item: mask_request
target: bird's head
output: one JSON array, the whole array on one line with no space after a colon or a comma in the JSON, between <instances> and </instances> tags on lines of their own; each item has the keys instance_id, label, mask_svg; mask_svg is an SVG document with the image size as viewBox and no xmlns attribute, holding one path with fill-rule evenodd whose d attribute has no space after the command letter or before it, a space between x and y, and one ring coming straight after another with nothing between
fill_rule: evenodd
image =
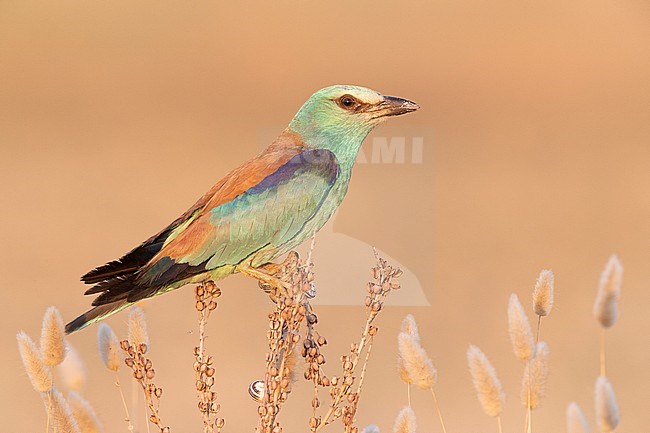
<instances>
[{"instance_id":1,"label":"bird's head","mask_svg":"<svg viewBox=\"0 0 650 433\"><path fill-rule=\"evenodd\" d=\"M353 150L355 155L362 141L374 127L388 118L412 112L420 108L417 104L405 99L383 95L373 90L363 87L347 85L334 85L322 89L313 94L304 104L293 119L289 126L291 130L300 134L310 145L323 148L329 148L334 151L356 146Z\"/></svg>"}]
</instances>

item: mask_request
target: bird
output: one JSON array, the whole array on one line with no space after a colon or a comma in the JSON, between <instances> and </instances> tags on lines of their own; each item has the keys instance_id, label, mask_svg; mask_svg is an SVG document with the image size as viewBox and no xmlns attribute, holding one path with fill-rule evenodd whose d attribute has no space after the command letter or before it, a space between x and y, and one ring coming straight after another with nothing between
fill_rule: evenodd
<instances>
[{"instance_id":1,"label":"bird","mask_svg":"<svg viewBox=\"0 0 650 433\"><path fill-rule=\"evenodd\" d=\"M177 289L188 284L221 280L232 274L240 273L268 284L274 279L264 268L275 259L287 253L317 232L339 207L347 192L355 160L364 139L376 126L391 117L403 115L420 109L418 104L406 99L385 95L364 87L349 85L333 85L319 90L310 96L280 135L260 154L228 173L184 213L165 228L119 258L89 271L80 278L83 283L92 285L84 295L97 295L92 302L92 308L67 324L65 330L69 334L118 312L139 301Z\"/></svg>"}]
</instances>

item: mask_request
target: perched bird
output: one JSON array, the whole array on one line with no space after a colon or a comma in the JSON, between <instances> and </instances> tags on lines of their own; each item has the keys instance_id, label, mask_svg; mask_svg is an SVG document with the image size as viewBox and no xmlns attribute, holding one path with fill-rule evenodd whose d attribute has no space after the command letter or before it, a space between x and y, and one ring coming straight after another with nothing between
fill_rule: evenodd
<instances>
[{"instance_id":1,"label":"perched bird","mask_svg":"<svg viewBox=\"0 0 650 433\"><path fill-rule=\"evenodd\" d=\"M416 111L420 106L408 100L384 95L366 88L344 85L335 85L318 90L303 105L285 130L259 155L227 174L188 210L166 228L123 256L91 271L80 278L85 284L94 284L84 294L100 294L92 302L93 308L66 325L66 333L72 333L119 311L140 300L170 291L187 284L222 279L231 274L239 272L269 284L273 279L264 267L312 236L324 225L341 203L347 191L353 166L362 142L374 127L389 117Z\"/></svg>"}]
</instances>

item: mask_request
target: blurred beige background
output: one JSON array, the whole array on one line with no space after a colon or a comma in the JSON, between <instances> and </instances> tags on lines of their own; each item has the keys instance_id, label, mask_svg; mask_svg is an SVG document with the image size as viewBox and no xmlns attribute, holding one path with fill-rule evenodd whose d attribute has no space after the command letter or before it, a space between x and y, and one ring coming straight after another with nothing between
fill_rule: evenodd
<instances>
[{"instance_id":1,"label":"blurred beige background","mask_svg":"<svg viewBox=\"0 0 650 433\"><path fill-rule=\"evenodd\" d=\"M564 431L564 409L571 399L579 402L593 422L592 388L597 374L597 327L590 313L599 274L610 253L617 252L626 266L620 320L609 334L608 372L617 393L622 414L621 432L640 432L648 427L650 264L650 7L642 0L522 2L518 1L338 2L199 2L119 1L103 2L0 0L0 286L3 292L0 410L5 432L44 431L42 404L22 371L14 337L21 328L36 336L45 307L56 304L68 320L88 307L79 275L123 253L170 222L225 173L258 151L260 131L283 127L313 90L334 83L354 83L418 101L422 111L391 122L391 133L403 129L405 135L426 127L422 164L363 164L357 168L348 197L334 223L335 232L375 245L411 269L431 305L391 307L382 314L357 424L377 423L383 432L391 431L394 416L405 403L405 391L395 372L396 337L402 317L411 311L419 322L423 341L439 371L438 394L450 433L492 432L496 425L481 412L466 369L465 352L469 343L479 344L492 360L509 395L503 423L507 432L524 428L524 414L518 398L521 367L512 355L507 337L505 311L509 294L516 291L527 304L538 271L548 267L556 272L556 308L543 325L543 337L550 343L552 362L547 401L534 415L536 431ZM237 276L222 283L224 294L209 330L218 365L217 377L227 432L253 431L256 408L245 388L263 372L267 301L252 282ZM165 389L161 413L174 432L201 430L193 392L192 354L196 326L191 291L187 288L146 303L158 381ZM95 350L95 326L70 337L88 364L88 384L83 394L94 404L109 432L126 431L117 393ZM329 339L327 368L331 375L363 323L363 309L352 306L319 306L320 330ZM310 385L301 383L282 415L286 431L307 431ZM345 274L346 263L370 263L370 252L317 250L331 270ZM440 431L428 395L416 393L413 400L421 432ZM366 275L349 275L346 290L363 290ZM123 336L126 315L121 313L108 322Z\"/></svg>"}]
</instances>

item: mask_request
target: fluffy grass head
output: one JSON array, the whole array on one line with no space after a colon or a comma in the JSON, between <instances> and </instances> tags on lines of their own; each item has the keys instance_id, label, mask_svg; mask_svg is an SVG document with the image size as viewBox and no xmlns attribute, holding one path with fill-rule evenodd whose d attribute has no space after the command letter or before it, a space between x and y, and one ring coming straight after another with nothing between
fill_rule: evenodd
<instances>
[{"instance_id":1,"label":"fluffy grass head","mask_svg":"<svg viewBox=\"0 0 650 433\"><path fill-rule=\"evenodd\" d=\"M416 417L414 411L409 406L405 406L399 413L396 419L393 429L393 433L416 433Z\"/></svg>"},{"instance_id":2,"label":"fluffy grass head","mask_svg":"<svg viewBox=\"0 0 650 433\"><path fill-rule=\"evenodd\" d=\"M135 306L129 311L128 322L128 340L137 346L140 345L144 345L145 350L142 352L146 353L149 343L149 339L147 329L147 325L144 313L142 309L136 306Z\"/></svg>"},{"instance_id":3,"label":"fluffy grass head","mask_svg":"<svg viewBox=\"0 0 650 433\"><path fill-rule=\"evenodd\" d=\"M582 410L578 404L573 402L568 405L566 413L567 429L567 433L590 433L589 425L585 416Z\"/></svg>"},{"instance_id":4,"label":"fluffy grass head","mask_svg":"<svg viewBox=\"0 0 650 433\"><path fill-rule=\"evenodd\" d=\"M549 369L549 358L550 352L548 346L545 342L539 342L536 347L535 355L526 365L522 382L521 393L521 401L524 406L530 409L536 409L544 398Z\"/></svg>"},{"instance_id":5,"label":"fluffy grass head","mask_svg":"<svg viewBox=\"0 0 650 433\"><path fill-rule=\"evenodd\" d=\"M109 325L103 323L99 325L98 334L98 345L100 356L107 369L114 371L118 371L122 361L122 353L119 345L119 341L116 335L112 330Z\"/></svg>"},{"instance_id":6,"label":"fluffy grass head","mask_svg":"<svg viewBox=\"0 0 650 433\"><path fill-rule=\"evenodd\" d=\"M620 421L620 414L615 394L612 386L608 379L604 376L599 376L596 382L595 391L595 404L597 424L601 432L611 432L616 429Z\"/></svg>"},{"instance_id":7,"label":"fluffy grass head","mask_svg":"<svg viewBox=\"0 0 650 433\"><path fill-rule=\"evenodd\" d=\"M554 273L550 270L542 270L536 282L533 292L533 306L535 314L539 316L545 316L549 315L553 306L554 296Z\"/></svg>"},{"instance_id":8,"label":"fluffy grass head","mask_svg":"<svg viewBox=\"0 0 650 433\"><path fill-rule=\"evenodd\" d=\"M39 392L48 392L52 387L52 376L50 367L44 361L41 353L39 349L30 337L26 333L21 331L17 335L17 341L23 365L31 383L35 390Z\"/></svg>"},{"instance_id":9,"label":"fluffy grass head","mask_svg":"<svg viewBox=\"0 0 650 433\"><path fill-rule=\"evenodd\" d=\"M398 343L399 355L405 369L409 377L413 383L423 390L430 389L434 386L437 380L437 371L432 362L425 351L414 336L406 333L400 333L398 337Z\"/></svg>"},{"instance_id":10,"label":"fluffy grass head","mask_svg":"<svg viewBox=\"0 0 650 433\"><path fill-rule=\"evenodd\" d=\"M63 362L66 355L66 345L65 338L64 323L60 313L56 307L49 307L44 315L41 332L40 347L44 362L50 366L55 366Z\"/></svg>"},{"instance_id":11,"label":"fluffy grass head","mask_svg":"<svg viewBox=\"0 0 650 433\"><path fill-rule=\"evenodd\" d=\"M609 259L601 275L596 298L593 310L595 316L599 323L605 328L612 327L616 322L618 318L618 303L620 296L623 272L623 267L620 261L616 255L612 255Z\"/></svg>"},{"instance_id":12,"label":"fluffy grass head","mask_svg":"<svg viewBox=\"0 0 650 433\"><path fill-rule=\"evenodd\" d=\"M489 416L494 417L498 416L502 413L505 402L505 397L500 380L498 378L495 370L485 355L477 346L471 345L468 349L467 354L467 358L471 376L480 403L485 413Z\"/></svg>"},{"instance_id":13,"label":"fluffy grass head","mask_svg":"<svg viewBox=\"0 0 650 433\"><path fill-rule=\"evenodd\" d=\"M72 391L80 391L84 386L86 382L86 368L82 359L78 352L71 346L69 346L66 356L62 363L57 367L63 382L66 388Z\"/></svg>"},{"instance_id":14,"label":"fluffy grass head","mask_svg":"<svg viewBox=\"0 0 650 433\"><path fill-rule=\"evenodd\" d=\"M534 355L535 347L534 339L530 323L528 318L517 295L513 293L509 299L508 314L509 333L514 355L521 360L528 360Z\"/></svg>"},{"instance_id":15,"label":"fluffy grass head","mask_svg":"<svg viewBox=\"0 0 650 433\"><path fill-rule=\"evenodd\" d=\"M49 414L54 431L58 433L82 433L77 422L74 417L70 405L64 397L61 392L56 391L52 393L51 401L45 400L45 404L49 404Z\"/></svg>"}]
</instances>

